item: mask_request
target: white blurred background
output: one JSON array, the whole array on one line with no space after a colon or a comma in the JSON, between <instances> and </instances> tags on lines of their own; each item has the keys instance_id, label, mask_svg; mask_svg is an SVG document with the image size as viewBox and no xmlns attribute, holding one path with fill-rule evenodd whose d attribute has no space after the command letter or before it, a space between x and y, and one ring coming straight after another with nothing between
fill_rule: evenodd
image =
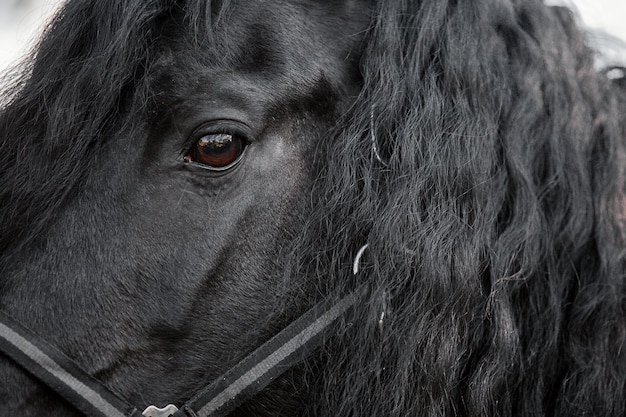
<instances>
[{"instance_id":1,"label":"white blurred background","mask_svg":"<svg viewBox=\"0 0 626 417\"><path fill-rule=\"evenodd\" d=\"M34 42L44 25L61 3L61 0L0 0L0 72L9 66L26 53L29 48L33 46Z\"/></svg>"},{"instance_id":2,"label":"white blurred background","mask_svg":"<svg viewBox=\"0 0 626 417\"><path fill-rule=\"evenodd\" d=\"M0 0L0 73L27 52L32 46L45 23L64 0ZM544 0L549 4L565 4L577 10L582 18L584 25L590 29L590 41L596 48L601 49L602 55L599 59L599 65L617 64L626 65L626 0Z\"/></svg>"}]
</instances>

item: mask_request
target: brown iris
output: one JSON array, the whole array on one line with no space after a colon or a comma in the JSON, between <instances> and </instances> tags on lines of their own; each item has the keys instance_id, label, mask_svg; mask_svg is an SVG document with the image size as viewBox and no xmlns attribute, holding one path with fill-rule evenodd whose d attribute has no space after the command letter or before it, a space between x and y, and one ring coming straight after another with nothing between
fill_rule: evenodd
<instances>
[{"instance_id":1,"label":"brown iris","mask_svg":"<svg viewBox=\"0 0 626 417\"><path fill-rule=\"evenodd\" d=\"M225 134L210 134L201 137L191 148L185 156L185 161L200 164L215 169L223 169L229 167L239 160L243 152L245 144L243 138L237 135Z\"/></svg>"}]
</instances>

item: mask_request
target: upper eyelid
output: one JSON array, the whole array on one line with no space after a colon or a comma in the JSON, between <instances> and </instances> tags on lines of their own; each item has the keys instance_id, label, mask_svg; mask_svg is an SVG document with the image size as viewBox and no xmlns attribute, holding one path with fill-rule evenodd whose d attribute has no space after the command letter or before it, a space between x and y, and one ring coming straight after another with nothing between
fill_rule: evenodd
<instances>
[{"instance_id":1,"label":"upper eyelid","mask_svg":"<svg viewBox=\"0 0 626 417\"><path fill-rule=\"evenodd\" d=\"M205 122L194 128L185 140L184 147L187 148L191 147L197 141L204 136L212 134L229 134L235 136L242 136L247 143L254 141L251 128L242 123L237 121L225 119L219 119L217 120Z\"/></svg>"}]
</instances>

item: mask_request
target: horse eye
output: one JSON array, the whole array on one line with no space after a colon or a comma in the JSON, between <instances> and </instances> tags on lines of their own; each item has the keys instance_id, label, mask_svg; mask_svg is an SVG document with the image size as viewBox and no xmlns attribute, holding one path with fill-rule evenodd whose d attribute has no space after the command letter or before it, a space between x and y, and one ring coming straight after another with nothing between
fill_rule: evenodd
<instances>
[{"instance_id":1,"label":"horse eye","mask_svg":"<svg viewBox=\"0 0 626 417\"><path fill-rule=\"evenodd\" d=\"M196 141L184 157L185 162L195 163L206 166L207 168L217 170L223 170L229 168L237 163L242 155L245 147L245 139L238 135L226 134L209 134L202 137Z\"/></svg>"}]
</instances>

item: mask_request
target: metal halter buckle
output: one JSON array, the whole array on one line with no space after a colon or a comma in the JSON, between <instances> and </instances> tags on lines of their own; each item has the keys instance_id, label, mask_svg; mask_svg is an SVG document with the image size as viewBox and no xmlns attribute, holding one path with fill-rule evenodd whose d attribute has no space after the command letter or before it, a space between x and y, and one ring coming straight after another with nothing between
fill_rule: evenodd
<instances>
[{"instance_id":1,"label":"metal halter buckle","mask_svg":"<svg viewBox=\"0 0 626 417\"><path fill-rule=\"evenodd\" d=\"M177 407L171 404L170 404L163 408L158 408L152 405L146 408L142 414L147 417L169 417L178 411Z\"/></svg>"}]
</instances>

